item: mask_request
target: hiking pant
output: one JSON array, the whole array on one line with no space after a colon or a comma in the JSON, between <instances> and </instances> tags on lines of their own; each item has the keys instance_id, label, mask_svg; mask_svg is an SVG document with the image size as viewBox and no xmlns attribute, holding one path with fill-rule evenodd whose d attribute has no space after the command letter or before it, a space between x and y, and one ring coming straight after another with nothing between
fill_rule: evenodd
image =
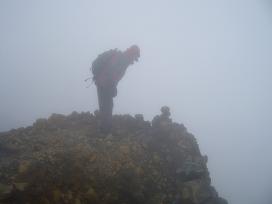
<instances>
[{"instance_id":1,"label":"hiking pant","mask_svg":"<svg viewBox=\"0 0 272 204\"><path fill-rule=\"evenodd\" d=\"M115 97L117 93L117 91L116 87L111 87L97 86L98 101L99 105L100 115L101 123L100 128L101 132L106 133L106 134L110 133L112 126L112 120L113 102L113 97Z\"/></svg>"}]
</instances>

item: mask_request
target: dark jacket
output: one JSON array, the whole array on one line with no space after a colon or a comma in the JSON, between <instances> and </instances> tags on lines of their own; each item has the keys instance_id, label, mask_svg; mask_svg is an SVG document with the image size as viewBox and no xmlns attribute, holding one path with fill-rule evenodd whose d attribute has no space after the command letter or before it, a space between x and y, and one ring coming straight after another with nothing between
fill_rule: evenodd
<instances>
[{"instance_id":1,"label":"dark jacket","mask_svg":"<svg viewBox=\"0 0 272 204\"><path fill-rule=\"evenodd\" d=\"M122 78L124 75L129 64L128 60L122 52L116 49L114 50L110 50L103 53L96 58L92 65L93 79L96 85L102 87L116 87L118 83Z\"/></svg>"}]
</instances>

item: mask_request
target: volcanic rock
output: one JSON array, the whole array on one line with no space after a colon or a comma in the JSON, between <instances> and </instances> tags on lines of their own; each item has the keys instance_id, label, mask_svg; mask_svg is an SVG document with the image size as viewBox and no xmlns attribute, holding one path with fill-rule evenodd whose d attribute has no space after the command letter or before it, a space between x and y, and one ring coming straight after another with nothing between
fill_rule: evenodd
<instances>
[{"instance_id":1,"label":"volcanic rock","mask_svg":"<svg viewBox=\"0 0 272 204\"><path fill-rule=\"evenodd\" d=\"M101 134L99 130L99 113L93 114L88 112L80 113L74 112L67 116L59 114L53 114L47 119L39 119L30 127L16 129L0 134L0 204L56 204L60 203L75 204L212 204L228 204L225 200L219 197L215 189L211 185L211 181L207 167L207 156L201 155L197 142L194 136L187 131L184 125L173 122L170 118L170 111L168 107L163 107L161 115L156 116L151 122L145 121L143 115L138 114L134 117L129 115L114 115L112 134L108 135Z\"/></svg>"}]
</instances>

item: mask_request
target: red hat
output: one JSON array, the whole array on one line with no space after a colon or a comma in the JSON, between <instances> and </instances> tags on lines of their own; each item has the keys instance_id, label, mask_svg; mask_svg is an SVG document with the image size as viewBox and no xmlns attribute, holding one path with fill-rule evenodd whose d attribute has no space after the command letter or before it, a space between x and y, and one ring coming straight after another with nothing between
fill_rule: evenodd
<instances>
[{"instance_id":1,"label":"red hat","mask_svg":"<svg viewBox=\"0 0 272 204\"><path fill-rule=\"evenodd\" d=\"M140 49L137 45L133 45L127 49L126 52L130 55L131 55L135 56L135 60L138 61L138 59L140 56Z\"/></svg>"}]
</instances>

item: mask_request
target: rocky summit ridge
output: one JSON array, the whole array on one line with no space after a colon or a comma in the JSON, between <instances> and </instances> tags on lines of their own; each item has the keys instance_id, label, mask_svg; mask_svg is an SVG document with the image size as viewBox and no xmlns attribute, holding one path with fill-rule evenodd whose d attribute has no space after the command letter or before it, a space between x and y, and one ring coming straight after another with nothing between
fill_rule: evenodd
<instances>
[{"instance_id":1,"label":"rocky summit ridge","mask_svg":"<svg viewBox=\"0 0 272 204\"><path fill-rule=\"evenodd\" d=\"M145 121L142 115L114 115L112 134L104 135L99 132L99 114L97 110L94 114L89 112L81 113L74 112L67 116L59 114L53 114L47 119L39 119L30 127L15 129L8 132L0 133L0 204L142 204L227 204L227 201L219 197L214 187L211 186L211 181L207 167L207 156L202 156L195 137L187 131L183 125L173 122L170 118L170 112L168 107L162 107L162 113L154 118L151 122Z\"/></svg>"}]
</instances>

